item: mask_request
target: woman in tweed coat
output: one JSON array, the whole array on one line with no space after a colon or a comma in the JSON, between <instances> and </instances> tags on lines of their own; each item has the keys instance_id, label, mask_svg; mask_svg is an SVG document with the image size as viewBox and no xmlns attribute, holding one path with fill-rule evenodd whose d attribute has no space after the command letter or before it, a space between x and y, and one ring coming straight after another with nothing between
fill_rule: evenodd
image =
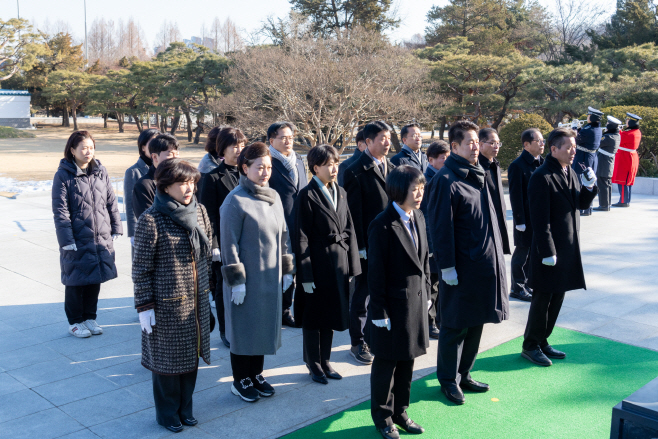
<instances>
[{"instance_id":1,"label":"woman in tweed coat","mask_svg":"<svg viewBox=\"0 0 658 439\"><path fill-rule=\"evenodd\" d=\"M142 328L142 365L152 371L153 387L157 422L173 432L182 431L182 424L192 426L197 424L192 412L192 397L196 380L199 357L210 365L210 305L208 300L210 261L211 256L209 239L213 230L205 209L195 201L194 188L200 177L199 172L190 164L180 159L169 159L159 165L155 175L157 190L154 204L141 215L136 225L133 275L135 302Z\"/></svg>"}]
</instances>

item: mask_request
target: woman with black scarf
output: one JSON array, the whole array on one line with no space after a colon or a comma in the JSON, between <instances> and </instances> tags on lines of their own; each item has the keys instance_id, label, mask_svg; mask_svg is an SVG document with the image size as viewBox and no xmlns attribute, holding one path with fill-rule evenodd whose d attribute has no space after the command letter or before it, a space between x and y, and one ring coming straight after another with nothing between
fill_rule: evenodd
<instances>
[{"instance_id":1,"label":"woman with black scarf","mask_svg":"<svg viewBox=\"0 0 658 439\"><path fill-rule=\"evenodd\" d=\"M155 176L157 188L154 204L141 215L136 225L133 276L135 303L142 329L142 365L152 371L153 387L157 422L172 432L180 432L184 425L193 426L197 424L192 412L192 397L196 381L199 357L210 365L210 338L211 315L208 298L211 251L209 237L212 233L212 227L204 207L196 202L193 191L200 178L199 172L187 162L180 159L169 159L159 164Z\"/></svg>"}]
</instances>

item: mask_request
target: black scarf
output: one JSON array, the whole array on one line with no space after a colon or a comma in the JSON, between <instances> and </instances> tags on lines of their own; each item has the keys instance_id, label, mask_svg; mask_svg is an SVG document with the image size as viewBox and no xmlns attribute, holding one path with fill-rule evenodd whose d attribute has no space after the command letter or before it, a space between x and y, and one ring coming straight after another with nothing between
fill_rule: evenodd
<instances>
[{"instance_id":1,"label":"black scarf","mask_svg":"<svg viewBox=\"0 0 658 439\"><path fill-rule=\"evenodd\" d=\"M485 182L485 172L483 167L478 162L474 165L462 157L456 154L450 154L446 160L445 165L454 172L458 174L467 180L470 180L477 184L481 189L484 188Z\"/></svg>"},{"instance_id":2,"label":"black scarf","mask_svg":"<svg viewBox=\"0 0 658 439\"><path fill-rule=\"evenodd\" d=\"M276 191L268 186L260 186L256 184L243 175L240 175L239 185L245 188L246 191L256 198L263 201L267 202L271 205L273 205L276 199L277 194Z\"/></svg>"},{"instance_id":3,"label":"black scarf","mask_svg":"<svg viewBox=\"0 0 658 439\"><path fill-rule=\"evenodd\" d=\"M145 164L149 167L151 167L153 164L151 157L146 154L140 153L140 157Z\"/></svg>"},{"instance_id":4,"label":"black scarf","mask_svg":"<svg viewBox=\"0 0 658 439\"><path fill-rule=\"evenodd\" d=\"M191 202L187 205L180 203L167 194L157 190L153 206L155 210L170 217L173 221L181 226L188 232L191 245L194 251L195 261L199 261L202 255L200 242L204 243L206 253L210 247L209 240L204 231L198 224L197 207L196 199L194 196Z\"/></svg>"}]
</instances>

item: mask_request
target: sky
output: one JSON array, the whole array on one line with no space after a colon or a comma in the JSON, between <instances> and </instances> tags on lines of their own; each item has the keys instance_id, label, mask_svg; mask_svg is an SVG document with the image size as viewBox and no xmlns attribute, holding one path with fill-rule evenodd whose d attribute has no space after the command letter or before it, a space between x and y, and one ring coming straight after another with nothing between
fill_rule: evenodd
<instances>
[{"instance_id":1,"label":"sky","mask_svg":"<svg viewBox=\"0 0 658 439\"><path fill-rule=\"evenodd\" d=\"M88 29L95 17L103 17L107 20L127 19L131 17L141 25L151 49L153 48L156 34L165 20L176 22L183 37L199 36L203 21L208 27L216 15L223 21L228 16L240 28L248 32L258 29L268 16L282 17L287 15L291 5L288 0L244 0L240 1L214 0L175 1L169 0L86 0ZM68 22L76 39L81 42L84 37L84 0L0 0L0 18L5 20L17 16L17 6L20 6L20 16L41 25L47 19L52 23L61 20ZM394 0L401 23L398 29L388 33L392 40L399 41L411 38L414 34L423 33L426 25L426 14L435 3L443 7L449 0ZM539 0L543 4L549 7L553 5L552 0Z\"/></svg>"}]
</instances>

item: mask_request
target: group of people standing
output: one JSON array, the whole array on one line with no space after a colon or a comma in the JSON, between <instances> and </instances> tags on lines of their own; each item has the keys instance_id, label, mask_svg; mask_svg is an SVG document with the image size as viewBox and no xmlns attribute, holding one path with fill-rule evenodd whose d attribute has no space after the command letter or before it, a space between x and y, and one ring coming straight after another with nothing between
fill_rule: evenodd
<instances>
[{"instance_id":1,"label":"group of people standing","mask_svg":"<svg viewBox=\"0 0 658 439\"><path fill-rule=\"evenodd\" d=\"M209 133L205 155L198 169L178 157L179 144L174 136L147 129L138 138L139 161L125 172L124 199L132 251L135 304L142 330L142 365L152 372L157 422L173 432L182 431L184 425L195 425L192 398L200 359L210 364L210 332L218 325L222 341L229 348L233 377L231 392L249 403L276 393L264 376L264 355L273 355L281 346L281 324L303 328L303 357L312 381L323 384L343 377L330 364L333 331L350 330L351 354L360 364L371 364L371 410L373 422L384 438L399 438L398 427L417 435L425 430L408 416L414 359L426 353L430 337L438 339L437 377L446 398L456 404L465 403L464 391L485 392L490 386L471 378L484 323L500 323L510 315L504 254L511 254L500 165L496 157L502 145L496 131L462 120L451 125L447 141L435 141L423 153L420 126L412 123L401 128L402 150L389 160L392 128L380 120L366 124L356 137L357 147L353 156L341 163L336 148L319 144L307 153L308 171L293 149L295 126L288 122L276 122L267 130L266 141L246 145L246 136L236 127L215 128ZM554 129L546 143L551 152L543 160L544 138L536 128L522 133L523 152L508 169L514 225L511 296L532 302L521 355L534 363L546 366L554 359L567 356L547 343L567 290L585 287L578 243L579 210L589 205L597 193L595 172L589 167L579 177L571 167L576 152L575 133L565 129ZM80 338L103 332L95 321L100 284L116 276L112 241L123 233L117 203L106 171L94 156L94 140L88 132L75 132L69 140L53 186L53 208L61 250L62 280L66 287L65 306L72 334ZM216 305L217 323L212 313L209 294Z\"/></svg>"}]
</instances>

